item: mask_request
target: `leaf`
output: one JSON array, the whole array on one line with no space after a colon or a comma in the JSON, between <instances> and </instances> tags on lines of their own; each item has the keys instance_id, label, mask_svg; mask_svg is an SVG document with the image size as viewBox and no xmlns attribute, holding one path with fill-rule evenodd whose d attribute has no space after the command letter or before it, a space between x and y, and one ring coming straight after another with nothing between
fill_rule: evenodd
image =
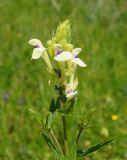
<instances>
[{"instance_id":1,"label":"leaf","mask_svg":"<svg viewBox=\"0 0 127 160\"><path fill-rule=\"evenodd\" d=\"M66 114L71 113L72 112L75 105L75 99L71 99L69 102L68 108L66 112Z\"/></svg>"},{"instance_id":2,"label":"leaf","mask_svg":"<svg viewBox=\"0 0 127 160\"><path fill-rule=\"evenodd\" d=\"M60 69L58 70L59 69L54 69L55 74L56 73L59 78L61 78L61 70Z\"/></svg>"},{"instance_id":3,"label":"leaf","mask_svg":"<svg viewBox=\"0 0 127 160\"><path fill-rule=\"evenodd\" d=\"M60 98L61 102L65 104L67 100L66 95L65 96L64 94L60 96Z\"/></svg>"},{"instance_id":4,"label":"leaf","mask_svg":"<svg viewBox=\"0 0 127 160\"><path fill-rule=\"evenodd\" d=\"M56 100L52 99L50 105L50 107L49 111L53 113L54 111L55 113L56 107L55 101Z\"/></svg>"},{"instance_id":5,"label":"leaf","mask_svg":"<svg viewBox=\"0 0 127 160\"><path fill-rule=\"evenodd\" d=\"M79 149L81 150L77 150L77 157L85 156L91 153L96 151L102 147L108 144L114 140L114 138L107 140L99 143L85 150Z\"/></svg>"},{"instance_id":6,"label":"leaf","mask_svg":"<svg viewBox=\"0 0 127 160\"><path fill-rule=\"evenodd\" d=\"M42 123L42 121L43 117L37 112L30 108L28 110L32 113L35 118L35 119L41 123Z\"/></svg>"},{"instance_id":7,"label":"leaf","mask_svg":"<svg viewBox=\"0 0 127 160\"><path fill-rule=\"evenodd\" d=\"M50 104L50 108L49 111L53 113L62 106L61 105L60 99L61 101L60 96L58 96L56 102L55 101L53 98Z\"/></svg>"},{"instance_id":8,"label":"leaf","mask_svg":"<svg viewBox=\"0 0 127 160\"><path fill-rule=\"evenodd\" d=\"M72 99L70 100L65 104L61 107L59 107L57 111L65 115L69 114L73 112L73 109L75 105L75 99Z\"/></svg>"},{"instance_id":9,"label":"leaf","mask_svg":"<svg viewBox=\"0 0 127 160\"><path fill-rule=\"evenodd\" d=\"M80 102L78 98L75 98L75 101L73 113L79 117L79 116L81 113L81 108L80 110L81 106L80 108Z\"/></svg>"},{"instance_id":10,"label":"leaf","mask_svg":"<svg viewBox=\"0 0 127 160\"><path fill-rule=\"evenodd\" d=\"M59 154L55 154L55 155L57 159L58 160L67 160L65 157Z\"/></svg>"},{"instance_id":11,"label":"leaf","mask_svg":"<svg viewBox=\"0 0 127 160\"><path fill-rule=\"evenodd\" d=\"M51 128L53 116L51 112L49 112L46 118L46 125L47 129L50 129Z\"/></svg>"},{"instance_id":12,"label":"leaf","mask_svg":"<svg viewBox=\"0 0 127 160\"><path fill-rule=\"evenodd\" d=\"M56 101L56 109L59 109L61 106L60 97L59 95Z\"/></svg>"},{"instance_id":13,"label":"leaf","mask_svg":"<svg viewBox=\"0 0 127 160\"><path fill-rule=\"evenodd\" d=\"M60 160L66 160L66 158L59 154L59 153L56 148L52 142L49 137L48 137L44 134L42 132L42 135L44 139L49 147L54 153L57 159Z\"/></svg>"},{"instance_id":14,"label":"leaf","mask_svg":"<svg viewBox=\"0 0 127 160\"><path fill-rule=\"evenodd\" d=\"M58 153L58 152L54 145L51 141L49 137L48 137L44 134L42 132L42 135L44 139L49 147L53 152Z\"/></svg>"}]
</instances>

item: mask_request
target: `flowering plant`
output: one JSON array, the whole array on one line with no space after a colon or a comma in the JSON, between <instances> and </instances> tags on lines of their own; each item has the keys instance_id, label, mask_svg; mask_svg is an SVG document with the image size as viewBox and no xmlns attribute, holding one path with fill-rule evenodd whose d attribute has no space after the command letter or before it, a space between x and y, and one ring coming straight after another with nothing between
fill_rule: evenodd
<instances>
[{"instance_id":1,"label":"flowering plant","mask_svg":"<svg viewBox=\"0 0 127 160\"><path fill-rule=\"evenodd\" d=\"M69 159L71 160L75 160L79 157L85 156L95 151L112 141L114 139L107 140L103 142L97 144L89 148L85 149L78 149L78 144L80 136L84 129L88 128L88 124L86 118L83 116L73 114L76 107L76 103L78 96L78 92L77 88L78 84L78 80L76 74L77 66L83 67L87 66L78 56L81 51L81 48L75 48L73 44L70 43L71 31L70 27L70 23L67 19L66 21L59 25L53 38L47 41L47 47L44 47L40 40L36 39L31 39L28 43L34 47L32 55L32 59L37 59L42 58L47 70L49 74L53 74L56 78L53 83L55 94L54 98L51 101L50 105L49 110L46 116L42 118L42 116L31 109L30 110L36 117L42 125L43 129L42 130L42 134L47 144L54 153L57 159L61 160L65 160ZM67 121L66 117L70 115L76 117L77 121L77 131L73 135L72 140L70 140L70 136L68 139L67 128ZM61 116L63 127L63 136L60 141L58 139L55 134L53 130L53 125L54 119L58 114Z\"/></svg>"}]
</instances>

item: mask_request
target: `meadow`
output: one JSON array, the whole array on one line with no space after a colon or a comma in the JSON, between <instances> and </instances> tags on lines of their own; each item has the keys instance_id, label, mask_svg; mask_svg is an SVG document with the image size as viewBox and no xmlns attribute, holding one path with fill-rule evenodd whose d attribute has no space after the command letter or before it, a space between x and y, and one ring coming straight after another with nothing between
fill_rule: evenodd
<instances>
[{"instance_id":1,"label":"meadow","mask_svg":"<svg viewBox=\"0 0 127 160\"><path fill-rule=\"evenodd\" d=\"M49 76L44 69L41 59L35 61L31 60L32 49L28 44L28 40L32 38L39 38L46 46L45 42L51 38L53 32L59 24L61 22L67 19L71 20L72 36L72 41L76 47L81 47L82 49L81 57L88 66L84 69L78 68L79 86L78 90L80 94L79 99L79 106L86 114L92 111L94 113L91 123L91 128L85 131L81 138L80 147L87 147L96 143L96 142L116 136L116 139L110 144L93 154L83 159L86 160L127 160L127 66L127 0L51 0L1 0L0 3L0 160L55 160L55 158L46 145L41 135L41 127L28 110L29 107L39 112L43 115L48 111L49 103L53 94L53 92L48 84ZM53 127L57 130L57 135L61 136L61 126L56 119L56 126ZM69 134L73 131L73 124L69 124L68 128Z\"/></svg>"}]
</instances>

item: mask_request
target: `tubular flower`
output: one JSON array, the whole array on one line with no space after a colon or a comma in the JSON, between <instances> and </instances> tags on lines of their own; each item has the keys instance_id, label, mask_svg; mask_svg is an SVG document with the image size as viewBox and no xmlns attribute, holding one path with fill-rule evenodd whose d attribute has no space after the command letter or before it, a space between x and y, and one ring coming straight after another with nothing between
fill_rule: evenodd
<instances>
[{"instance_id":1,"label":"tubular flower","mask_svg":"<svg viewBox=\"0 0 127 160\"><path fill-rule=\"evenodd\" d=\"M65 93L67 98L72 98L76 96L78 92L76 89L76 88L78 84L77 78L74 82L70 82L70 83L66 85Z\"/></svg>"},{"instance_id":2,"label":"tubular flower","mask_svg":"<svg viewBox=\"0 0 127 160\"><path fill-rule=\"evenodd\" d=\"M76 48L72 50L72 56L73 54L72 62L76 64L77 64L82 67L86 67L87 66L79 57L78 59L78 55L81 51L81 48Z\"/></svg>"},{"instance_id":3,"label":"tubular flower","mask_svg":"<svg viewBox=\"0 0 127 160\"><path fill-rule=\"evenodd\" d=\"M72 59L72 53L67 51L60 51L62 52L57 52L57 55L53 58L57 61L62 62L67 61Z\"/></svg>"},{"instance_id":4,"label":"tubular flower","mask_svg":"<svg viewBox=\"0 0 127 160\"><path fill-rule=\"evenodd\" d=\"M53 73L53 68L47 53L46 51L46 47L45 49L40 40L36 39L31 39L31 41L30 39L28 43L34 47L32 57L32 59L38 59L42 57L45 62L47 66L48 71L51 73Z\"/></svg>"},{"instance_id":5,"label":"tubular flower","mask_svg":"<svg viewBox=\"0 0 127 160\"><path fill-rule=\"evenodd\" d=\"M54 58L56 61L62 62L66 61L70 61L75 64L77 64L82 67L86 67L87 66L79 57L78 59L78 55L81 51L81 48L76 48L72 50L72 52L65 51L57 52L57 53Z\"/></svg>"},{"instance_id":6,"label":"tubular flower","mask_svg":"<svg viewBox=\"0 0 127 160\"><path fill-rule=\"evenodd\" d=\"M36 39L31 39L31 41L30 39L28 43L34 47L32 57L32 59L38 59L44 54L46 49L45 49L40 40Z\"/></svg>"}]
</instances>

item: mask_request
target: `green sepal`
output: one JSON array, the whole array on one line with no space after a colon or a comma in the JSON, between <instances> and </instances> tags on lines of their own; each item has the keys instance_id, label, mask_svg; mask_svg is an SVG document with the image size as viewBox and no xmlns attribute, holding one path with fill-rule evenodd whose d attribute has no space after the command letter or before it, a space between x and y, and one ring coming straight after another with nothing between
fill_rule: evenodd
<instances>
[{"instance_id":1,"label":"green sepal","mask_svg":"<svg viewBox=\"0 0 127 160\"><path fill-rule=\"evenodd\" d=\"M107 140L99 143L95 145L90 147L90 148L84 150L80 149L77 150L77 157L85 156L89 154L98 150L104 146L108 144L114 140L114 138Z\"/></svg>"}]
</instances>

